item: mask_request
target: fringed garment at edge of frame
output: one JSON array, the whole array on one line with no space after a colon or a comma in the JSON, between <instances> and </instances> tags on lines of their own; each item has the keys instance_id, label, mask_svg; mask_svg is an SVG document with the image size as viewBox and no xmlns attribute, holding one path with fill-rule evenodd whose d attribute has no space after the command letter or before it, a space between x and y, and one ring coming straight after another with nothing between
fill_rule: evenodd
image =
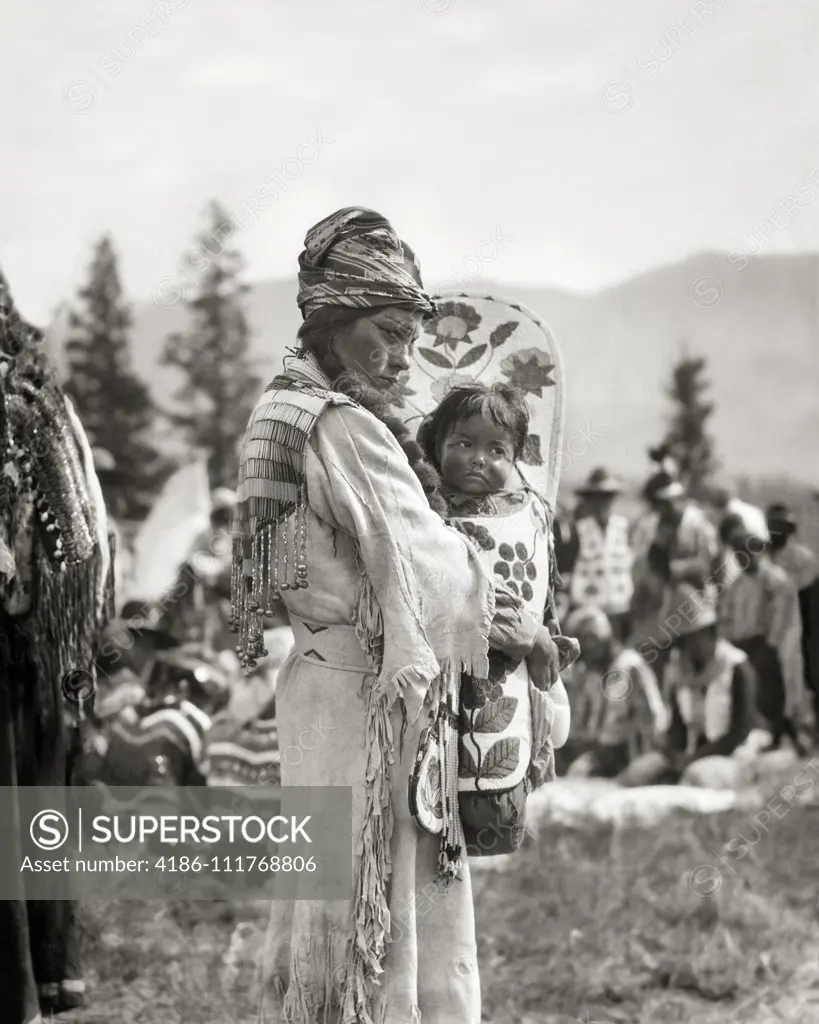
<instances>
[{"instance_id":1,"label":"fringed garment at edge of frame","mask_svg":"<svg viewBox=\"0 0 819 1024\"><path fill-rule=\"evenodd\" d=\"M280 591L308 586L306 448L316 422L329 404L356 405L351 399L312 382L284 375L275 378L264 392L250 418L241 451L237 511L233 526L232 627L238 634L237 651L244 666L251 667L266 653L263 644L263 618ZM390 931L389 888L391 869L390 845L393 831L392 780L397 744L391 717L405 679L379 679L384 639L381 611L368 576L363 570L354 622L359 641L373 661L373 675L365 687L366 711L367 789L364 821L358 841L359 872L355 887L352 934L340 997L343 1024L380 1024L373 1014L373 989L381 975ZM441 745L441 764L450 766L442 781L445 827L441 842L440 879L447 884L458 876L464 847L457 807L457 735L453 733ZM489 669L485 652L470 656L463 652L457 664L440 664L440 674L428 687L432 707L457 704L459 682L462 671L484 676ZM308 1021L298 984L291 985L283 1005L283 1021Z\"/></svg>"},{"instance_id":2,"label":"fringed garment at edge of frame","mask_svg":"<svg viewBox=\"0 0 819 1024\"><path fill-rule=\"evenodd\" d=\"M78 424L57 387L39 385L12 369L7 369L0 390L0 471L8 503L9 552L18 547L17 527L25 528L22 509L30 508L32 537L25 564L15 564L10 587L15 588L25 607L15 623L37 668L40 719L54 724L62 695L81 718L94 688L96 654L104 624L113 612L114 599L113 556L106 558L100 548L100 516L105 516L89 482L90 450Z\"/></svg>"}]
</instances>

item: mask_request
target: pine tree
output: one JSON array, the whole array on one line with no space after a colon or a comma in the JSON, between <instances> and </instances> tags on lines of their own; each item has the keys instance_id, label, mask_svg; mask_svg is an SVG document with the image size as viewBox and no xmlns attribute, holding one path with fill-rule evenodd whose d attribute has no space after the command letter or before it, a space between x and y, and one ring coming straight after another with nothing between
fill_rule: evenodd
<instances>
[{"instance_id":1,"label":"pine tree","mask_svg":"<svg viewBox=\"0 0 819 1024\"><path fill-rule=\"evenodd\" d=\"M109 482L103 474L101 480L107 504L115 519L138 520L145 516L170 467L151 441L156 411L146 384L132 370L129 346L129 333L132 322L130 310L123 293L116 254L110 236L106 235L95 246L87 283L79 292L79 310L72 309L69 318L69 334L65 344L67 371L65 390L72 400L92 446L107 450L113 458L116 476Z\"/></svg>"},{"instance_id":2,"label":"pine tree","mask_svg":"<svg viewBox=\"0 0 819 1024\"><path fill-rule=\"evenodd\" d=\"M183 429L191 446L206 451L211 486L236 487L239 443L261 387L249 354L250 331L244 307L244 298L249 289L240 279L244 266L241 254L228 244L234 229L226 210L215 200L208 207L206 224L186 258L193 285L186 304L193 320L188 330L168 337L162 361L181 370L184 381L176 396L184 409L169 415Z\"/></svg>"},{"instance_id":3,"label":"pine tree","mask_svg":"<svg viewBox=\"0 0 819 1024\"><path fill-rule=\"evenodd\" d=\"M680 474L690 494L694 497L702 497L709 481L718 464L714 456L713 441L707 430L707 423L714 410L714 405L705 398L709 385L705 378L706 360L701 357L693 357L685 351L672 372L672 380L666 392L676 406L663 442L680 468Z\"/></svg>"}]
</instances>

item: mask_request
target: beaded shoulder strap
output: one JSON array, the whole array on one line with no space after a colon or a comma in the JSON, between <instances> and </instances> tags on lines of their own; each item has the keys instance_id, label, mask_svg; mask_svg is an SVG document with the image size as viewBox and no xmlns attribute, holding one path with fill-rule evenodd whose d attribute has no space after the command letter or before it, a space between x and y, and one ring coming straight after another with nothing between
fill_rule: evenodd
<instances>
[{"instance_id":1,"label":"beaded shoulder strap","mask_svg":"<svg viewBox=\"0 0 819 1024\"><path fill-rule=\"evenodd\" d=\"M282 375L270 382L251 415L241 449L237 508L233 525L233 556L231 586L231 628L240 635L237 650L243 667L254 668L257 658L264 657L263 618L272 614L272 605L280 591L308 587L305 449L316 423L327 405L356 405L350 398L313 382Z\"/></svg>"}]
</instances>

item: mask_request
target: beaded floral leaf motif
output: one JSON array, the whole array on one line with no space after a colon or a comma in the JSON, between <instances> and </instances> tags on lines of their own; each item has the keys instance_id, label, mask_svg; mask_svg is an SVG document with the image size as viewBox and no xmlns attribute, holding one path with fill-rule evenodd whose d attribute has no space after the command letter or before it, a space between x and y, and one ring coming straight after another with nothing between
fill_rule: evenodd
<instances>
[{"instance_id":1,"label":"beaded floral leaf motif","mask_svg":"<svg viewBox=\"0 0 819 1024\"><path fill-rule=\"evenodd\" d=\"M503 695L503 689L500 681L491 679L479 679L465 678L462 683L461 705L464 710L469 711L482 707L489 702L498 701ZM490 656L490 669L493 660Z\"/></svg>"},{"instance_id":2,"label":"beaded floral leaf motif","mask_svg":"<svg viewBox=\"0 0 819 1024\"><path fill-rule=\"evenodd\" d=\"M526 438L521 458L525 464L535 466L542 466L544 463L541 452L541 440L539 435L535 434L529 434Z\"/></svg>"},{"instance_id":3,"label":"beaded floral leaf motif","mask_svg":"<svg viewBox=\"0 0 819 1024\"><path fill-rule=\"evenodd\" d=\"M492 348L496 349L505 343L519 325L519 321L507 321L495 327L490 336L490 343Z\"/></svg>"},{"instance_id":4,"label":"beaded floral leaf motif","mask_svg":"<svg viewBox=\"0 0 819 1024\"><path fill-rule=\"evenodd\" d=\"M463 369L479 361L483 356L487 350L487 344L480 344L465 353L458 361L456 365L457 370Z\"/></svg>"},{"instance_id":5,"label":"beaded floral leaf motif","mask_svg":"<svg viewBox=\"0 0 819 1024\"><path fill-rule=\"evenodd\" d=\"M483 757L480 769L480 778L493 779L505 778L513 773L517 767L520 759L520 740L516 737L506 737L493 744Z\"/></svg>"},{"instance_id":6,"label":"beaded floral leaf motif","mask_svg":"<svg viewBox=\"0 0 819 1024\"><path fill-rule=\"evenodd\" d=\"M514 697L505 696L492 703L488 703L478 711L474 718L473 727L473 732L480 733L498 733L509 726L513 719L519 701Z\"/></svg>"}]
</instances>

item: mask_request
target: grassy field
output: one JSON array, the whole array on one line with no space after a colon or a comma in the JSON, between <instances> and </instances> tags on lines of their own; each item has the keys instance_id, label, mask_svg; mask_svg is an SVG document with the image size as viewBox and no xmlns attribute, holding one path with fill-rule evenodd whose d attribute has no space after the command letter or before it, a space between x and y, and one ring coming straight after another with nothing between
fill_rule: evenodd
<instances>
[{"instance_id":1,"label":"grassy field","mask_svg":"<svg viewBox=\"0 0 819 1024\"><path fill-rule=\"evenodd\" d=\"M494 1024L561 1024L580 1021L601 1024L723 1024L816 1023L819 1019L819 807L795 807L770 825L742 860L725 854L724 845L739 835L749 842L757 835L747 815L731 814L697 818L683 816L648 831L615 832L602 827L571 831L561 828L542 831L538 845L523 849L512 872L480 871L474 873L485 1021ZM251 963L240 963L230 979L222 962L234 932L243 921L247 932L257 937L265 925L265 905L180 902L161 905L122 902L87 906L84 912L86 959L94 1011L71 1019L147 1024L240 1024L256 1019L256 979Z\"/></svg>"}]
</instances>

